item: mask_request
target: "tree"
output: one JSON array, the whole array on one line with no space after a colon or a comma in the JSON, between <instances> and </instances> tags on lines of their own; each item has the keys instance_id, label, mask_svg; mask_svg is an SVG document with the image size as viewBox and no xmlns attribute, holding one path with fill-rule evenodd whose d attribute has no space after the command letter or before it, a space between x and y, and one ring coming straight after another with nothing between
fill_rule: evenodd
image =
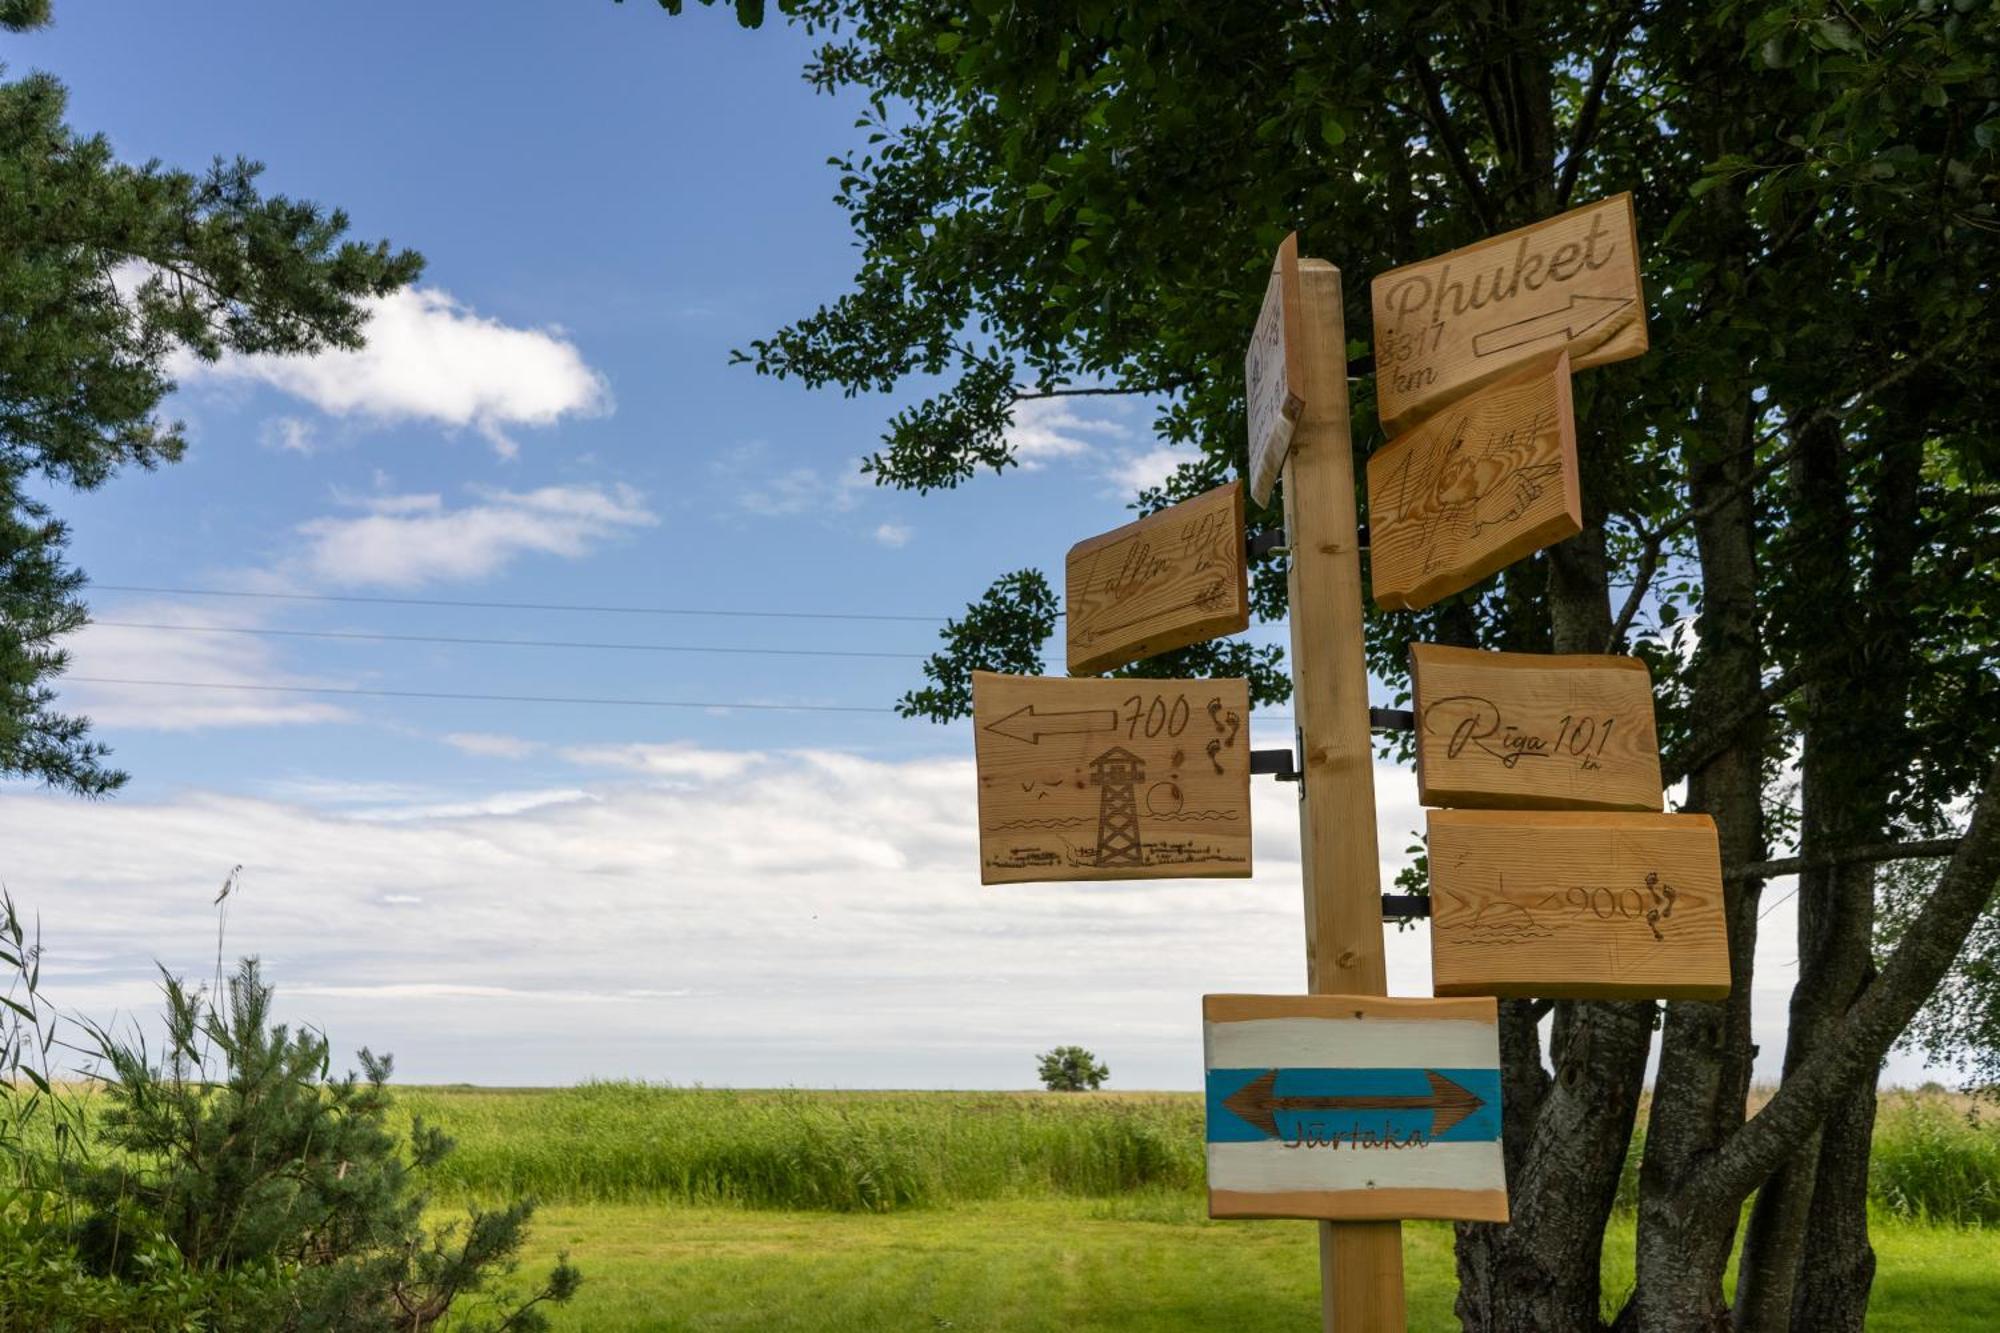
<instances>
[{"instance_id":1,"label":"tree","mask_svg":"<svg viewBox=\"0 0 2000 1333\"><path fill-rule=\"evenodd\" d=\"M1077 1045L1065 1045L1054 1048L1038 1057L1038 1075L1047 1090L1053 1092L1075 1092L1099 1089L1109 1076L1109 1069L1085 1048Z\"/></svg>"},{"instance_id":2,"label":"tree","mask_svg":"<svg viewBox=\"0 0 2000 1333\"><path fill-rule=\"evenodd\" d=\"M58 642L86 622L82 572L64 563L67 528L29 488L33 481L88 490L129 466L152 469L180 458L187 442L182 424L157 414L174 385L167 366L177 351L212 361L225 352L299 354L362 344L367 298L386 295L414 280L423 263L417 253L344 239L346 215L257 190L258 163L219 159L203 174L117 162L103 136L81 136L64 123L65 92L54 78L35 73L0 85L0 777L27 777L86 796L106 795L124 781L82 718L57 713L52 683L68 662ZM49 0L0 0L0 31L21 33L49 22Z\"/></svg>"},{"instance_id":3,"label":"tree","mask_svg":"<svg viewBox=\"0 0 2000 1333\"><path fill-rule=\"evenodd\" d=\"M860 94L866 145L836 163L862 258L850 291L743 352L757 371L856 393L941 374L947 386L894 417L868 468L881 484L924 490L1011 465L1004 430L1020 402L1056 395L1134 393L1154 401L1159 435L1201 450L1142 510L1191 495L1243 468L1242 356L1272 252L1287 230L1344 270L1357 448L1380 442L1365 340L1369 276L1618 189L1636 191L1654 348L1650 356L1578 377L1575 400L1587 522L1583 533L1424 613L1369 618L1372 670L1405 694L1408 639L1532 651L1633 651L1654 669L1668 780L1718 822L1735 992L1725 1003L1503 1003L1504 1131L1514 1225L1459 1227L1460 1317L1469 1329L1599 1329L1598 1258L1657 1031L1659 1063L1640 1171L1637 1280L1617 1328L1859 1329L1872 1270L1862 1189L1877 1067L1989 909L2000 868L2000 727L1992 625L2000 594L1995 522L2000 242L2000 16L1989 6L1856 6L1801 0L1248 6L797 0L777 9L823 40L805 75L820 90ZM1744 1112L1753 1059L1749 998L1766 879L1799 873L1800 963L1781 1090L1754 1118ZM954 625L906 712L951 716L970 665L1032 659L1047 626L1038 571L1018 571ZM1915 855L1942 866L1901 904L1894 950L1873 948L1878 868ZM1268 559L1254 573L1259 616L1284 613L1283 568ZM1136 668L1199 675L1230 651L1210 645ZM1745 1201L1756 1195L1733 1307L1721 1285ZM1264 701L1284 694L1277 661L1238 659Z\"/></svg>"}]
</instances>

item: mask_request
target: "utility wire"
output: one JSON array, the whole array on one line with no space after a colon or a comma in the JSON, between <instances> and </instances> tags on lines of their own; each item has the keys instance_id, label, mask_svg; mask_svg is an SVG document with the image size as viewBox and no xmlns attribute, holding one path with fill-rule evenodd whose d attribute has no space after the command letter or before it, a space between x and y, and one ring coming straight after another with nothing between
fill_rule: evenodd
<instances>
[{"instance_id":1,"label":"utility wire","mask_svg":"<svg viewBox=\"0 0 2000 1333\"><path fill-rule=\"evenodd\" d=\"M681 616L852 621L884 621L938 624L948 618L940 616L872 613L771 611L488 601L450 599L268 592L95 583L89 585L96 590L138 593L388 605Z\"/></svg>"},{"instance_id":2,"label":"utility wire","mask_svg":"<svg viewBox=\"0 0 2000 1333\"><path fill-rule=\"evenodd\" d=\"M341 687L280 685L240 682L207 682L63 675L62 680L75 683L192 689L208 689L449 700L699 709L727 709L864 714L895 714L895 708L881 706L720 702L569 696L521 695ZM1290 715L1253 714L1252 721L1293 723Z\"/></svg>"},{"instance_id":3,"label":"utility wire","mask_svg":"<svg viewBox=\"0 0 2000 1333\"><path fill-rule=\"evenodd\" d=\"M323 639L489 646L507 646L686 653L925 660L925 654L868 651L688 645L442 636L346 631L327 631L256 627L173 624L93 619L91 624L110 628L276 636Z\"/></svg>"}]
</instances>

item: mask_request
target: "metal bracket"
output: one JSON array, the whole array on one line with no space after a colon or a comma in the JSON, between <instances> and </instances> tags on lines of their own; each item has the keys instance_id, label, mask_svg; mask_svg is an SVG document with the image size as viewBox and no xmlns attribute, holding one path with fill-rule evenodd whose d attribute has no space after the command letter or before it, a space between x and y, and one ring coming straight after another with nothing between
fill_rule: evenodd
<instances>
[{"instance_id":1,"label":"metal bracket","mask_svg":"<svg viewBox=\"0 0 2000 1333\"><path fill-rule=\"evenodd\" d=\"M1415 731L1415 717L1412 710L1403 709L1371 708L1369 712L1370 727L1375 730L1392 731Z\"/></svg>"},{"instance_id":2,"label":"metal bracket","mask_svg":"<svg viewBox=\"0 0 2000 1333\"><path fill-rule=\"evenodd\" d=\"M1431 916L1431 904L1428 896L1409 894L1381 894L1383 920L1404 920L1426 918Z\"/></svg>"},{"instance_id":3,"label":"metal bracket","mask_svg":"<svg viewBox=\"0 0 2000 1333\"><path fill-rule=\"evenodd\" d=\"M1370 530L1368 524L1359 524L1357 528L1357 547L1361 550L1370 550Z\"/></svg>"},{"instance_id":4,"label":"metal bracket","mask_svg":"<svg viewBox=\"0 0 2000 1333\"><path fill-rule=\"evenodd\" d=\"M1299 781L1301 776L1295 765L1294 752L1289 748L1275 749L1255 749L1250 752L1250 773L1255 774L1271 774L1281 781Z\"/></svg>"},{"instance_id":5,"label":"metal bracket","mask_svg":"<svg viewBox=\"0 0 2000 1333\"><path fill-rule=\"evenodd\" d=\"M1246 543L1247 556L1253 561L1265 555L1286 551L1286 532L1281 528L1273 528L1250 535Z\"/></svg>"}]
</instances>

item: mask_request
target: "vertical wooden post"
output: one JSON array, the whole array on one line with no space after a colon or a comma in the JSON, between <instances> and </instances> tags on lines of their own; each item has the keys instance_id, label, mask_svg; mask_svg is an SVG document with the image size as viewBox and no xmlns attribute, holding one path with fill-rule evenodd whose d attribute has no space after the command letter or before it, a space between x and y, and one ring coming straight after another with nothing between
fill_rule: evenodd
<instances>
[{"instance_id":1,"label":"vertical wooden post","mask_svg":"<svg viewBox=\"0 0 2000 1333\"><path fill-rule=\"evenodd\" d=\"M1360 567L1340 273L1324 260L1301 260L1301 322L1305 405L1282 476L1290 561L1289 589L1294 695L1302 761L1301 831L1309 992L1386 995ZM1330 1333L1401 1333L1405 1321L1400 1223L1320 1223L1323 1328Z\"/></svg>"}]
</instances>

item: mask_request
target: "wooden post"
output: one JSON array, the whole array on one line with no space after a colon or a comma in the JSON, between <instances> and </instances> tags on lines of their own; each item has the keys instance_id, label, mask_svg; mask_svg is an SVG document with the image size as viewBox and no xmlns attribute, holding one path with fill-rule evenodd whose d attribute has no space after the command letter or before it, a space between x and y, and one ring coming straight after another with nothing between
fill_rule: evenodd
<instances>
[{"instance_id":1,"label":"wooden post","mask_svg":"<svg viewBox=\"0 0 2000 1333\"><path fill-rule=\"evenodd\" d=\"M1290 561L1289 590L1295 712L1302 756L1301 833L1309 992L1386 995L1360 565L1340 273L1325 260L1300 261L1304 407L1282 475ZM1330 1333L1398 1333L1405 1325L1400 1223L1320 1223L1323 1328Z\"/></svg>"}]
</instances>

